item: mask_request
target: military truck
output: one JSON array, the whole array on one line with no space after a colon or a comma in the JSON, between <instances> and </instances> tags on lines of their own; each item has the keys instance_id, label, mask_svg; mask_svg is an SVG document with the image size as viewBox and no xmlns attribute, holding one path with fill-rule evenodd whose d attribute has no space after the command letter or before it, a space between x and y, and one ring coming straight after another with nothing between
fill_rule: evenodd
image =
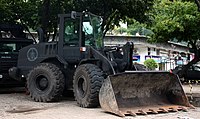
<instances>
[{"instance_id":1,"label":"military truck","mask_svg":"<svg viewBox=\"0 0 200 119\"><path fill-rule=\"evenodd\" d=\"M27 38L25 33L23 32L24 28L23 29L22 25L12 24L1 24L0 27L0 87L7 87L11 86L13 87L20 86L24 86L24 82L17 81L12 78L9 76L9 72L8 70L12 67L17 66L18 56L19 50L24 47L33 43L33 40Z\"/></svg>"}]
</instances>

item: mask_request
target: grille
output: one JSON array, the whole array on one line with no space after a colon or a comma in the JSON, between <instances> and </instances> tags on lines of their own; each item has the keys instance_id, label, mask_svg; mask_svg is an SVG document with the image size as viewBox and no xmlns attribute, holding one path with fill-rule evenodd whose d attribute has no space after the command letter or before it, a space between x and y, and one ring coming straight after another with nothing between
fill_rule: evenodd
<instances>
[{"instance_id":1,"label":"grille","mask_svg":"<svg viewBox=\"0 0 200 119\"><path fill-rule=\"evenodd\" d=\"M13 67L17 65L17 58L16 58L10 57L12 58L0 58L0 71L3 72L8 72L9 68Z\"/></svg>"}]
</instances>

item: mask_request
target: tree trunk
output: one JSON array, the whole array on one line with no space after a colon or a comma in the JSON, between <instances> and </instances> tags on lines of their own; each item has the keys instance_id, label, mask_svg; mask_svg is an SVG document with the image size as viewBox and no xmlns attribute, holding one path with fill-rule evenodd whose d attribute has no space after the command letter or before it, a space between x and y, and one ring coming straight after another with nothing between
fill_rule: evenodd
<instances>
[{"instance_id":1,"label":"tree trunk","mask_svg":"<svg viewBox=\"0 0 200 119\"><path fill-rule=\"evenodd\" d=\"M196 64L199 60L200 62L200 49L197 48L196 45L193 44L192 47L194 51L195 56L193 60L188 63L188 64L183 66L183 69L179 72L178 73L179 77L183 77L183 76L189 68L191 65Z\"/></svg>"}]
</instances>

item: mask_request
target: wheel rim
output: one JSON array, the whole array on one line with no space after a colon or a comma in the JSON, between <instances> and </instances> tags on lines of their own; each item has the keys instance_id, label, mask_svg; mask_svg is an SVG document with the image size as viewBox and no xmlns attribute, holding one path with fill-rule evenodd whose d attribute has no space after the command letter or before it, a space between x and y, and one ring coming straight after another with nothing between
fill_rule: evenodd
<instances>
[{"instance_id":1,"label":"wheel rim","mask_svg":"<svg viewBox=\"0 0 200 119\"><path fill-rule=\"evenodd\" d=\"M78 95L82 97L84 97L87 89L86 80L84 77L80 77L78 80Z\"/></svg>"},{"instance_id":2,"label":"wheel rim","mask_svg":"<svg viewBox=\"0 0 200 119\"><path fill-rule=\"evenodd\" d=\"M48 78L42 75L41 75L37 77L35 83L36 81L36 85L37 89L40 89L38 90L43 91L47 89L49 84L48 79Z\"/></svg>"}]
</instances>

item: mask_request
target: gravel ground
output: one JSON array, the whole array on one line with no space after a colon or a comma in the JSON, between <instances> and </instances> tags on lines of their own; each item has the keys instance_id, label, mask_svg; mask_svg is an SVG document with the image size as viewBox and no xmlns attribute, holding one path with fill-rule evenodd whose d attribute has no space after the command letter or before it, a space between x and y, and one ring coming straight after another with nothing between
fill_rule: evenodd
<instances>
[{"instance_id":1,"label":"gravel ground","mask_svg":"<svg viewBox=\"0 0 200 119\"><path fill-rule=\"evenodd\" d=\"M122 118L108 113L106 113L100 108L92 108L88 109L79 107L76 104L76 103L73 98L66 98L61 101L62 102L52 103L41 103L32 101L29 96L28 96L23 93L17 92L19 93L6 93L0 94L0 119L120 119ZM189 110L188 112L181 112L183 111L169 113L157 114L156 115L152 114L146 116L140 115L135 117L127 116L123 118L126 119L167 119L165 118L172 119L200 119L200 107L197 107L199 108ZM195 92L199 92L200 86L193 86L192 91ZM190 92L191 90L190 86L186 85L188 86L184 86L185 90ZM22 112L13 113L15 111L20 108ZM30 111L27 111L23 112L23 109L28 110Z\"/></svg>"}]
</instances>

